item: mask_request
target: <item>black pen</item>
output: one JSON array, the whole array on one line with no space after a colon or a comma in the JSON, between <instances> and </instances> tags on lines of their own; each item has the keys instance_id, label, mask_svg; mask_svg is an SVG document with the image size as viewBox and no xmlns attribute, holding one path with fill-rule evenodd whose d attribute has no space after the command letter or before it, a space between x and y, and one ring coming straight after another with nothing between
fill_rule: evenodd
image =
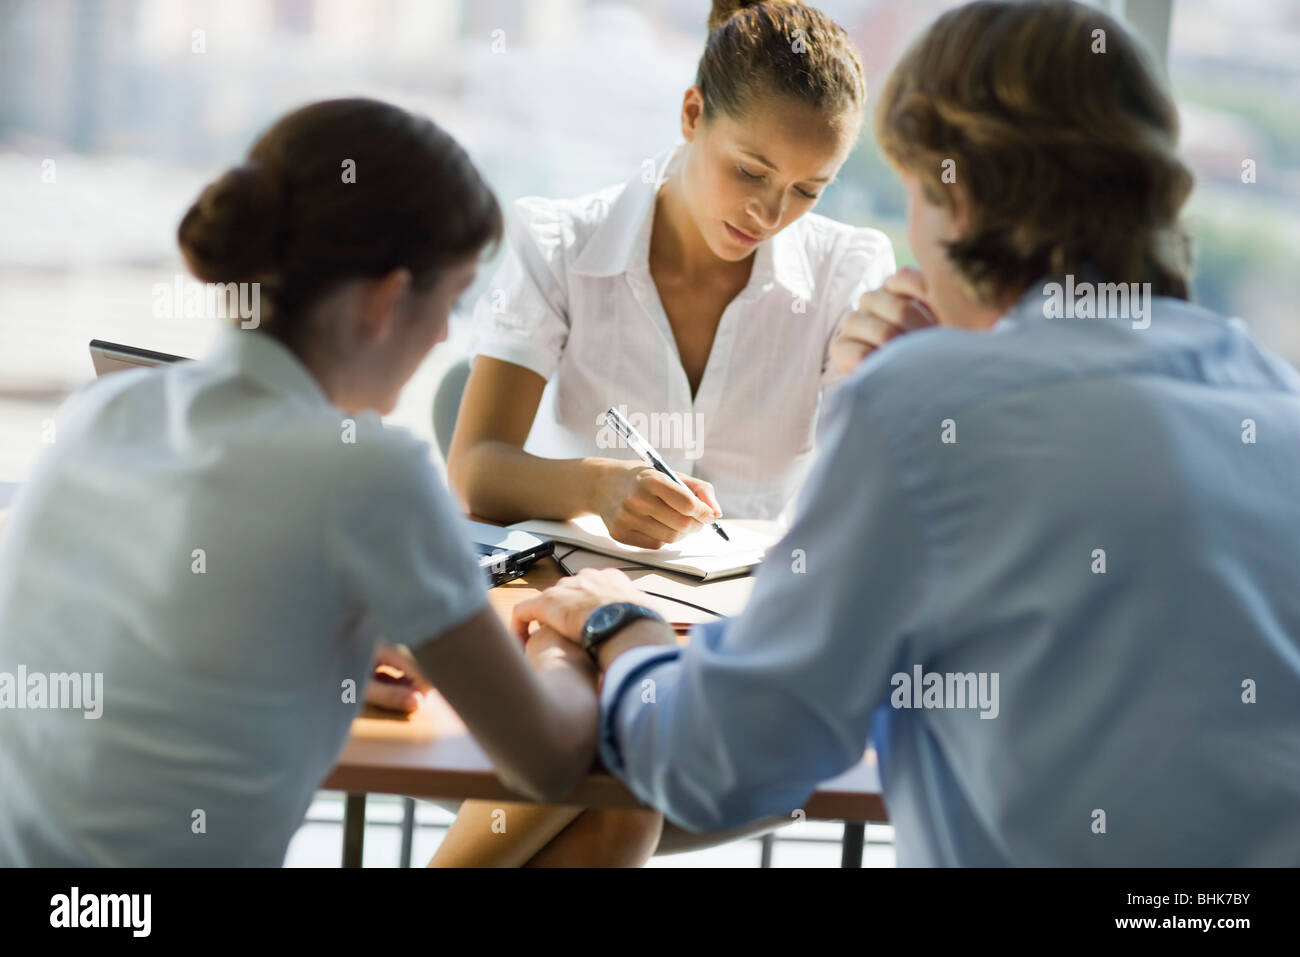
<instances>
[{"instance_id":1,"label":"black pen","mask_svg":"<svg viewBox=\"0 0 1300 957\"><path fill-rule=\"evenodd\" d=\"M671 470L656 450L637 431L617 409L610 407L605 412L606 420L623 438L628 444L646 463L662 473L695 497L688 486ZM717 522L713 522L711 526L725 541L730 541L729 537L721 528Z\"/></svg>"}]
</instances>

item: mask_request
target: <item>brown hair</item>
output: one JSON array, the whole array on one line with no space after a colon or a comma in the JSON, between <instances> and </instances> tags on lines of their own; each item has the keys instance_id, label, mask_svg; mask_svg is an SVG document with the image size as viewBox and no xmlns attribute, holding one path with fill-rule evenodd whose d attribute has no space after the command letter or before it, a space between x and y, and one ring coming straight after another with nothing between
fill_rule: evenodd
<instances>
[{"instance_id":1,"label":"brown hair","mask_svg":"<svg viewBox=\"0 0 1300 957\"><path fill-rule=\"evenodd\" d=\"M475 254L501 237L503 220L496 200L460 145L433 122L382 102L359 98L324 101L302 107L281 118L254 143L244 164L228 171L204 189L178 225L178 242L188 266L199 279L211 282L259 282L261 299L270 302L265 330L297 351L306 331L304 319L312 305L345 279L379 276L401 267L410 269L416 287L428 287L445 265Z\"/></svg>"},{"instance_id":2,"label":"brown hair","mask_svg":"<svg viewBox=\"0 0 1300 957\"><path fill-rule=\"evenodd\" d=\"M886 156L899 168L918 176L930 201L954 208L942 174L949 168L970 199L971 221L965 236L949 245L948 254L959 274L980 301L992 304L1045 276L1079 272L1091 263L1107 281L1151 282L1154 293L1188 299L1192 247L1177 218L1195 180L1177 154L1178 118L1173 101L1144 49L1112 18L1092 7L1066 0L1022 3L984 0L944 13L907 51L890 76L876 112L877 137Z\"/></svg>"},{"instance_id":3,"label":"brown hair","mask_svg":"<svg viewBox=\"0 0 1300 957\"><path fill-rule=\"evenodd\" d=\"M859 112L867 101L863 70L857 51L845 31L823 12L793 0L715 0L708 23L710 33L697 70L696 84L702 91L706 118L721 113L740 119L757 98L776 93L830 115Z\"/></svg>"}]
</instances>

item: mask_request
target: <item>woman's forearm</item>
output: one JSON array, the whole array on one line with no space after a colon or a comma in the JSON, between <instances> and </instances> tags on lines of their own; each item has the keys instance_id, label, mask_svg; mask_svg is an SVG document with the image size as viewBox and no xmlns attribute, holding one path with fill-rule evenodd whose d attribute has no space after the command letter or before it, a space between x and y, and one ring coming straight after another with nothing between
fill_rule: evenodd
<instances>
[{"instance_id":1,"label":"woman's forearm","mask_svg":"<svg viewBox=\"0 0 1300 957\"><path fill-rule=\"evenodd\" d=\"M550 783L552 799L558 799L569 793L593 767L596 756L599 710L595 678L566 663L549 669L541 676L554 707L559 714L553 739L555 752L555 779Z\"/></svg>"},{"instance_id":2,"label":"woman's forearm","mask_svg":"<svg viewBox=\"0 0 1300 957\"><path fill-rule=\"evenodd\" d=\"M489 440L476 444L464 454L463 461L449 463L449 476L472 514L493 521L508 523L534 518L565 520L598 510L598 490L605 474L611 469L619 467L615 460L598 458L550 459L535 456L509 443Z\"/></svg>"},{"instance_id":3,"label":"woman's forearm","mask_svg":"<svg viewBox=\"0 0 1300 957\"><path fill-rule=\"evenodd\" d=\"M597 672L588 654L569 642L557 642L530 656L542 687L542 695L538 703L542 710L525 719L528 726L538 730L542 745L526 755L527 766L516 766L517 779L511 780L509 774L503 774L503 782L536 799L551 802L562 800L592 767L596 756L598 721Z\"/></svg>"}]
</instances>

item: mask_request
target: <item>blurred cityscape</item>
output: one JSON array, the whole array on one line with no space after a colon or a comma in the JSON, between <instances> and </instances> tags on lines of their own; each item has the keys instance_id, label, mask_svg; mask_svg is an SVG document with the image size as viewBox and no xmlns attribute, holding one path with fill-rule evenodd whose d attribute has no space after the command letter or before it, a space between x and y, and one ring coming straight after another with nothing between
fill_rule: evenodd
<instances>
[{"instance_id":1,"label":"blurred cityscape","mask_svg":"<svg viewBox=\"0 0 1300 957\"><path fill-rule=\"evenodd\" d=\"M97 337L189 356L203 354L217 321L151 318L151 289L184 271L173 239L179 218L206 182L242 156L258 132L294 105L338 95L376 96L430 115L462 141L505 202L525 194L574 195L627 179L643 161L677 140L681 93L691 84L706 33L709 0L659 0L654 4L577 0L0 0L0 481L22 481L41 450L41 427L69 393L93 377L85 343ZM1266 344L1300 365L1300 1L1175 0L1168 68L1183 120L1183 149L1199 180L1187 212L1200 252L1195 297L1212 309L1244 318ZM952 0L827 0L819 5L849 31L863 53L872 97L905 45ZM877 226L892 235L900 263L907 263L902 192L868 132L817 211L850 222ZM431 439L430 403L437 381L464 337L464 316L459 316L450 342L425 363L390 420ZM1254 160L1255 182L1242 182L1245 160ZM1101 3L1122 11L1124 0Z\"/></svg>"},{"instance_id":2,"label":"blurred cityscape","mask_svg":"<svg viewBox=\"0 0 1300 957\"><path fill-rule=\"evenodd\" d=\"M173 236L179 217L206 181L244 154L255 135L283 111L310 100L349 93L382 97L431 115L464 143L505 202L523 194L574 195L623 179L676 138L680 93L691 83L706 31L709 0L662 0L655 5L575 0L0 0L0 381L0 479L20 479L39 450L39 424L68 392L91 378L85 343L95 336L187 355L201 355L216 328L212 321L152 319L150 289L182 271ZM1183 145L1199 180L1187 213L1200 249L1196 298L1213 309L1245 318L1269 346L1300 363L1300 215L1300 0L1245 5L1231 0L1175 0L1169 67L1184 123ZM851 33L864 55L872 95L907 42L952 0L827 0L821 5ZM907 261L901 190L867 133L818 211L890 232L902 263ZM414 384L393 419L428 434L428 396L455 343ZM1242 183L1242 162L1255 160L1256 182Z\"/></svg>"}]
</instances>

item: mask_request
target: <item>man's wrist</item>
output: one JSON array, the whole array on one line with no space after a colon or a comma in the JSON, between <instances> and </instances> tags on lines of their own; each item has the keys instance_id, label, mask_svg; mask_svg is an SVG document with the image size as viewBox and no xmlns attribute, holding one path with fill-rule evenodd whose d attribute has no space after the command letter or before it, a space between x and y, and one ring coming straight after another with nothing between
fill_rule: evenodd
<instances>
[{"instance_id":1,"label":"man's wrist","mask_svg":"<svg viewBox=\"0 0 1300 957\"><path fill-rule=\"evenodd\" d=\"M596 648L596 656L601 672L606 671L621 654L636 647L655 646L676 646L677 642L672 627L665 622L646 618L642 618L631 622Z\"/></svg>"}]
</instances>

